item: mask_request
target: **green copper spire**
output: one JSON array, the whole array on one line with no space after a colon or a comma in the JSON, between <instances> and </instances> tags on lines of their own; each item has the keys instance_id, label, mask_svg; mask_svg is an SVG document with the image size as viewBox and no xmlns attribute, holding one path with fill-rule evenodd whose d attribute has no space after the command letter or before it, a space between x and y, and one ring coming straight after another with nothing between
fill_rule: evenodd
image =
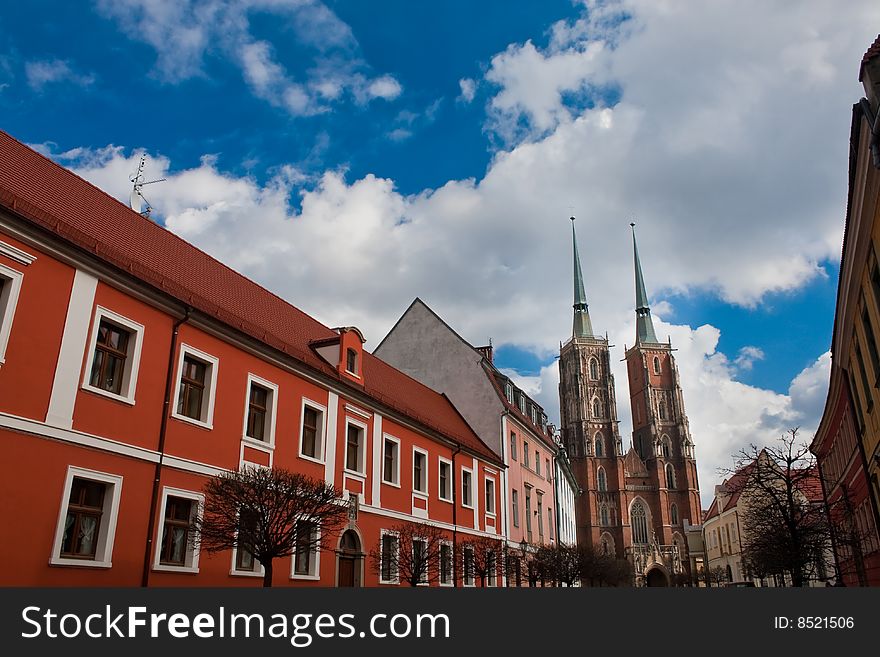
<instances>
[{"instance_id":1,"label":"green copper spire","mask_svg":"<svg viewBox=\"0 0 880 657\"><path fill-rule=\"evenodd\" d=\"M634 228L635 224L631 223L633 237L635 276L637 326L636 343L658 343L654 329L647 297L644 280L640 263Z\"/></svg>"},{"instance_id":2,"label":"green copper spire","mask_svg":"<svg viewBox=\"0 0 880 657\"><path fill-rule=\"evenodd\" d=\"M593 333L586 298L578 250L574 223L576 218L571 217L572 225L573 252L574 266L574 304L573 337L577 338L582 337L593 337Z\"/></svg>"}]
</instances>

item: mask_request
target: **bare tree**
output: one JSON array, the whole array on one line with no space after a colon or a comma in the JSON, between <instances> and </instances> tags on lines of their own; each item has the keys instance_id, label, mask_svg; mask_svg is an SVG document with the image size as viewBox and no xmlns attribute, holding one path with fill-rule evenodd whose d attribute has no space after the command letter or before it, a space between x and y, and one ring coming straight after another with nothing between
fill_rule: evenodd
<instances>
[{"instance_id":1,"label":"bare tree","mask_svg":"<svg viewBox=\"0 0 880 657\"><path fill-rule=\"evenodd\" d=\"M716 566L709 568L701 568L699 572L700 579L703 579L708 587L714 586L719 587L728 581L727 572L725 568L721 566Z\"/></svg>"},{"instance_id":2,"label":"bare tree","mask_svg":"<svg viewBox=\"0 0 880 657\"><path fill-rule=\"evenodd\" d=\"M846 484L842 483L840 487L840 494L832 500L826 500L830 532L836 555L837 576L838 584L842 584L844 575L854 576L859 586L868 586L864 549L867 542L871 539L872 535L868 525L860 525L850 491ZM826 490L830 489L832 482L826 481Z\"/></svg>"},{"instance_id":3,"label":"bare tree","mask_svg":"<svg viewBox=\"0 0 880 657\"><path fill-rule=\"evenodd\" d=\"M480 536L462 542L461 548L464 555L465 571L471 568L471 573L465 572L465 578L469 575L479 577L481 587L485 587L490 578L497 578L502 545L500 540L491 538L487 536Z\"/></svg>"},{"instance_id":4,"label":"bare tree","mask_svg":"<svg viewBox=\"0 0 880 657\"><path fill-rule=\"evenodd\" d=\"M237 472L224 473L210 479L203 488L206 498L204 513L194 524L194 538L206 552L212 553L236 549L240 558L244 555L259 562L264 570L263 586L272 586L273 560L297 554L303 559L323 548L346 522L348 511L337 490L323 481L280 468L247 467Z\"/></svg>"},{"instance_id":5,"label":"bare tree","mask_svg":"<svg viewBox=\"0 0 880 657\"><path fill-rule=\"evenodd\" d=\"M412 586L434 583L440 579L442 551L445 543L450 550L452 546L447 541L447 536L439 527L425 523L402 523L392 527L379 541L370 552L372 568L384 580L398 579ZM450 559L454 559L454 555L450 552ZM449 576L451 578L451 562Z\"/></svg>"},{"instance_id":6,"label":"bare tree","mask_svg":"<svg viewBox=\"0 0 880 657\"><path fill-rule=\"evenodd\" d=\"M744 475L732 480L731 488L740 492L740 505L744 507L742 514L743 526L741 541L744 569L760 577L775 576L779 577L790 576L793 586L804 586L810 579L821 575L830 536L824 505L815 499L819 482L814 458L807 445L798 441L798 428L793 428L782 436L777 445L761 448L753 445L736 455L736 471Z\"/></svg>"},{"instance_id":7,"label":"bare tree","mask_svg":"<svg viewBox=\"0 0 880 657\"><path fill-rule=\"evenodd\" d=\"M538 571L542 574L544 579L560 585L573 586L581 580L585 561L583 552L588 548L580 548L576 546L558 545L546 545L539 547L534 557L537 564Z\"/></svg>"}]
</instances>

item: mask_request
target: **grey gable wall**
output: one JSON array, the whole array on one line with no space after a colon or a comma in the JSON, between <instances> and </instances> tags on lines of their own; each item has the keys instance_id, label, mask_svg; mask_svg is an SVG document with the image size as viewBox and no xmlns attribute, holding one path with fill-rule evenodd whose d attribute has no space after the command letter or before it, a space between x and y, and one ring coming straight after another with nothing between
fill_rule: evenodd
<instances>
[{"instance_id":1,"label":"grey gable wall","mask_svg":"<svg viewBox=\"0 0 880 657\"><path fill-rule=\"evenodd\" d=\"M417 299L375 350L374 355L438 392L446 394L461 414L487 446L501 456L500 417L504 407L481 364L482 357L443 322L422 302Z\"/></svg>"}]
</instances>

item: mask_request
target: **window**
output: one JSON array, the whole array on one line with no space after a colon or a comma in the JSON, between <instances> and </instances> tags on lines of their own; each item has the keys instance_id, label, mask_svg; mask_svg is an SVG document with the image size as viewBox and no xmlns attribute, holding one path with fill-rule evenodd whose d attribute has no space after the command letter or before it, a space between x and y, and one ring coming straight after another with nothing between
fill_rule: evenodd
<instances>
[{"instance_id":1,"label":"window","mask_svg":"<svg viewBox=\"0 0 880 657\"><path fill-rule=\"evenodd\" d=\"M122 477L69 466L65 482L64 495L59 515L51 561L54 565L76 565L98 567L110 567L121 491Z\"/></svg>"},{"instance_id":2,"label":"window","mask_svg":"<svg viewBox=\"0 0 880 657\"><path fill-rule=\"evenodd\" d=\"M319 575L319 554L318 550L319 538L318 528L316 523L306 520L301 520L296 523L295 538L295 546L293 569L293 578L311 578L316 579Z\"/></svg>"},{"instance_id":3,"label":"window","mask_svg":"<svg viewBox=\"0 0 880 657\"><path fill-rule=\"evenodd\" d=\"M537 449L535 452L535 470L536 474L540 475L540 453Z\"/></svg>"},{"instance_id":4,"label":"window","mask_svg":"<svg viewBox=\"0 0 880 657\"><path fill-rule=\"evenodd\" d=\"M347 419L346 438L345 469L353 473L361 474L365 474L365 466L364 461L366 425L355 424L353 420Z\"/></svg>"},{"instance_id":5,"label":"window","mask_svg":"<svg viewBox=\"0 0 880 657\"><path fill-rule=\"evenodd\" d=\"M253 375L248 375L248 394L245 427L245 437L272 446L274 444L275 402L277 386L259 379Z\"/></svg>"},{"instance_id":6,"label":"window","mask_svg":"<svg viewBox=\"0 0 880 657\"><path fill-rule=\"evenodd\" d=\"M519 527L519 515L518 492L516 489L512 489L511 496L512 513L513 523L514 527Z\"/></svg>"},{"instance_id":7,"label":"window","mask_svg":"<svg viewBox=\"0 0 880 657\"><path fill-rule=\"evenodd\" d=\"M604 457L604 448L602 436L600 433L597 433L595 437L595 453L596 457Z\"/></svg>"},{"instance_id":8,"label":"window","mask_svg":"<svg viewBox=\"0 0 880 657\"><path fill-rule=\"evenodd\" d=\"M592 405L593 417L598 418L602 418L602 409L600 401L598 399L594 399Z\"/></svg>"},{"instance_id":9,"label":"window","mask_svg":"<svg viewBox=\"0 0 880 657\"><path fill-rule=\"evenodd\" d=\"M98 306L93 321L93 329L90 341L91 366L87 370L83 384L85 389L133 404L140 358L144 328L141 324L134 322Z\"/></svg>"},{"instance_id":10,"label":"window","mask_svg":"<svg viewBox=\"0 0 880 657\"><path fill-rule=\"evenodd\" d=\"M165 503L164 524L161 544L160 563L163 564L180 566L185 565L186 556L191 544L191 528L194 504L192 500L173 496L168 496Z\"/></svg>"},{"instance_id":11,"label":"window","mask_svg":"<svg viewBox=\"0 0 880 657\"><path fill-rule=\"evenodd\" d=\"M872 366L874 370L874 375L875 381L880 380L880 355L878 355L878 351L874 333L867 305L862 296L862 307L861 318L863 329L865 334Z\"/></svg>"},{"instance_id":12,"label":"window","mask_svg":"<svg viewBox=\"0 0 880 657\"><path fill-rule=\"evenodd\" d=\"M668 459L671 455L671 447L669 437L664 435L661 440L661 448L663 457Z\"/></svg>"},{"instance_id":13,"label":"window","mask_svg":"<svg viewBox=\"0 0 880 657\"><path fill-rule=\"evenodd\" d=\"M439 474L438 478L439 486L439 496L441 500L448 501L452 501L452 462L441 458L439 462Z\"/></svg>"},{"instance_id":14,"label":"window","mask_svg":"<svg viewBox=\"0 0 880 657\"><path fill-rule=\"evenodd\" d=\"M505 386L505 397L509 403L513 403L513 386L508 382Z\"/></svg>"},{"instance_id":15,"label":"window","mask_svg":"<svg viewBox=\"0 0 880 657\"><path fill-rule=\"evenodd\" d=\"M553 514L553 509L548 507L547 513L548 517L548 532L550 540L554 540L554 533Z\"/></svg>"},{"instance_id":16,"label":"window","mask_svg":"<svg viewBox=\"0 0 880 657\"><path fill-rule=\"evenodd\" d=\"M527 441L523 441L523 464L526 468L530 467L529 460L529 444Z\"/></svg>"},{"instance_id":17,"label":"window","mask_svg":"<svg viewBox=\"0 0 880 657\"><path fill-rule=\"evenodd\" d=\"M414 447L413 456L413 491L419 493L427 495L428 491L428 453Z\"/></svg>"},{"instance_id":18,"label":"window","mask_svg":"<svg viewBox=\"0 0 880 657\"><path fill-rule=\"evenodd\" d=\"M665 469L666 477L666 487L669 489L675 489L676 487L675 476L673 467L671 464L667 464Z\"/></svg>"},{"instance_id":19,"label":"window","mask_svg":"<svg viewBox=\"0 0 880 657\"><path fill-rule=\"evenodd\" d=\"M462 468L462 506L473 508L472 491L472 472Z\"/></svg>"},{"instance_id":20,"label":"window","mask_svg":"<svg viewBox=\"0 0 880 657\"><path fill-rule=\"evenodd\" d=\"M550 460L549 459L545 459L545 476L548 482L552 480L550 464Z\"/></svg>"},{"instance_id":21,"label":"window","mask_svg":"<svg viewBox=\"0 0 880 657\"><path fill-rule=\"evenodd\" d=\"M526 399L524 394L520 393L518 397L518 407L520 411L524 414L525 414Z\"/></svg>"},{"instance_id":22,"label":"window","mask_svg":"<svg viewBox=\"0 0 880 657\"><path fill-rule=\"evenodd\" d=\"M668 418L667 407L665 401L660 401L658 406L659 414L659 420L667 420Z\"/></svg>"},{"instance_id":23,"label":"window","mask_svg":"<svg viewBox=\"0 0 880 657\"><path fill-rule=\"evenodd\" d=\"M532 538L532 521L531 498L531 491L527 486L525 494L525 516L527 533L528 537L528 541L531 542Z\"/></svg>"},{"instance_id":24,"label":"window","mask_svg":"<svg viewBox=\"0 0 880 657\"><path fill-rule=\"evenodd\" d=\"M486 568L487 572L486 583L487 587L493 587L497 586L497 559L494 551L488 551L486 555Z\"/></svg>"},{"instance_id":25,"label":"window","mask_svg":"<svg viewBox=\"0 0 880 657\"><path fill-rule=\"evenodd\" d=\"M595 358L591 358L589 362L589 368L590 378L593 380L598 380L599 376L599 369L598 362Z\"/></svg>"},{"instance_id":26,"label":"window","mask_svg":"<svg viewBox=\"0 0 880 657\"><path fill-rule=\"evenodd\" d=\"M485 480L485 512L490 515L495 515L495 480L487 477Z\"/></svg>"},{"instance_id":27,"label":"window","mask_svg":"<svg viewBox=\"0 0 880 657\"><path fill-rule=\"evenodd\" d=\"M671 525L679 525L678 518L678 512L677 505L673 503L670 509Z\"/></svg>"},{"instance_id":28,"label":"window","mask_svg":"<svg viewBox=\"0 0 880 657\"><path fill-rule=\"evenodd\" d=\"M647 515L644 506L640 500L636 500L631 507L631 518L633 537L633 542L637 544L648 544Z\"/></svg>"},{"instance_id":29,"label":"window","mask_svg":"<svg viewBox=\"0 0 880 657\"><path fill-rule=\"evenodd\" d=\"M655 356L653 359L653 365L654 373L656 374L660 374L661 370L661 365L659 357Z\"/></svg>"},{"instance_id":30,"label":"window","mask_svg":"<svg viewBox=\"0 0 880 657\"><path fill-rule=\"evenodd\" d=\"M235 553L235 571L245 573L258 573L261 569L260 565L253 553L253 536L257 533L258 518L255 512L242 510L239 519L239 528Z\"/></svg>"},{"instance_id":31,"label":"window","mask_svg":"<svg viewBox=\"0 0 880 657\"><path fill-rule=\"evenodd\" d=\"M441 586L448 586L453 584L452 579L452 561L453 555L452 544L443 541L440 546L439 557L439 582Z\"/></svg>"},{"instance_id":32,"label":"window","mask_svg":"<svg viewBox=\"0 0 880 657\"><path fill-rule=\"evenodd\" d=\"M383 467L382 482L396 486L399 486L399 441L393 437L384 435L383 458Z\"/></svg>"},{"instance_id":33,"label":"window","mask_svg":"<svg viewBox=\"0 0 880 657\"><path fill-rule=\"evenodd\" d=\"M0 363L4 362L13 320L23 278L22 273L0 264Z\"/></svg>"},{"instance_id":34,"label":"window","mask_svg":"<svg viewBox=\"0 0 880 657\"><path fill-rule=\"evenodd\" d=\"M385 583L394 584L398 583L397 553L399 540L397 535L387 532L382 534L381 545L380 572L380 583Z\"/></svg>"},{"instance_id":35,"label":"window","mask_svg":"<svg viewBox=\"0 0 880 657\"><path fill-rule=\"evenodd\" d=\"M358 375L358 356L357 352L353 349L349 348L346 353L346 370L347 372L356 376Z\"/></svg>"},{"instance_id":36,"label":"window","mask_svg":"<svg viewBox=\"0 0 880 657\"><path fill-rule=\"evenodd\" d=\"M537 495L537 519L539 538L543 542L544 531L543 524L543 497L542 493L538 492Z\"/></svg>"},{"instance_id":37,"label":"window","mask_svg":"<svg viewBox=\"0 0 880 657\"><path fill-rule=\"evenodd\" d=\"M531 406L530 411L531 419L533 424L537 424L538 420L538 416L536 406Z\"/></svg>"},{"instance_id":38,"label":"window","mask_svg":"<svg viewBox=\"0 0 880 657\"><path fill-rule=\"evenodd\" d=\"M212 356L206 354L182 344L177 381L177 405L173 417L191 422L211 429L213 419L214 393L217 378L218 360Z\"/></svg>"},{"instance_id":39,"label":"window","mask_svg":"<svg viewBox=\"0 0 880 657\"><path fill-rule=\"evenodd\" d=\"M463 552L464 574L464 586L474 586L474 551L472 546L465 546Z\"/></svg>"},{"instance_id":40,"label":"window","mask_svg":"<svg viewBox=\"0 0 880 657\"><path fill-rule=\"evenodd\" d=\"M418 584L428 584L428 570L429 566L427 552L427 542L423 539L413 538L412 544L413 556L412 554L413 574L418 574Z\"/></svg>"},{"instance_id":41,"label":"window","mask_svg":"<svg viewBox=\"0 0 880 657\"><path fill-rule=\"evenodd\" d=\"M608 506L604 503L600 505L600 524L603 526L609 526L610 522L609 521L609 513Z\"/></svg>"},{"instance_id":42,"label":"window","mask_svg":"<svg viewBox=\"0 0 880 657\"><path fill-rule=\"evenodd\" d=\"M302 420L300 446L300 456L323 462L324 458L324 421L325 413L324 408L304 399L302 407Z\"/></svg>"},{"instance_id":43,"label":"window","mask_svg":"<svg viewBox=\"0 0 880 657\"><path fill-rule=\"evenodd\" d=\"M517 437L515 433L511 431L510 436L510 458L515 461L517 458Z\"/></svg>"},{"instance_id":44,"label":"window","mask_svg":"<svg viewBox=\"0 0 880 657\"><path fill-rule=\"evenodd\" d=\"M603 467L599 467L597 471L597 487L598 491L602 492L607 491L607 484L606 473Z\"/></svg>"}]
</instances>

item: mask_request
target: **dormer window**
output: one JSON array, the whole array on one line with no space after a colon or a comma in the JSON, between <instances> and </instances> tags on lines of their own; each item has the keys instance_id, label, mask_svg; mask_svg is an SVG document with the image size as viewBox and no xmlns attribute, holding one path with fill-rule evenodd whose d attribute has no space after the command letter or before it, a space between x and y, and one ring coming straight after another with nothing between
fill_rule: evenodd
<instances>
[{"instance_id":1,"label":"dormer window","mask_svg":"<svg viewBox=\"0 0 880 657\"><path fill-rule=\"evenodd\" d=\"M356 376L358 375L358 357L357 353L354 349L348 348L346 355L346 371Z\"/></svg>"},{"instance_id":2,"label":"dormer window","mask_svg":"<svg viewBox=\"0 0 880 657\"><path fill-rule=\"evenodd\" d=\"M505 387L505 393L507 400L509 403L513 403L513 388L511 384L507 383Z\"/></svg>"},{"instance_id":3,"label":"dormer window","mask_svg":"<svg viewBox=\"0 0 880 657\"><path fill-rule=\"evenodd\" d=\"M525 412L525 396L524 394L520 394L518 401L518 406L520 411L524 414Z\"/></svg>"}]
</instances>

